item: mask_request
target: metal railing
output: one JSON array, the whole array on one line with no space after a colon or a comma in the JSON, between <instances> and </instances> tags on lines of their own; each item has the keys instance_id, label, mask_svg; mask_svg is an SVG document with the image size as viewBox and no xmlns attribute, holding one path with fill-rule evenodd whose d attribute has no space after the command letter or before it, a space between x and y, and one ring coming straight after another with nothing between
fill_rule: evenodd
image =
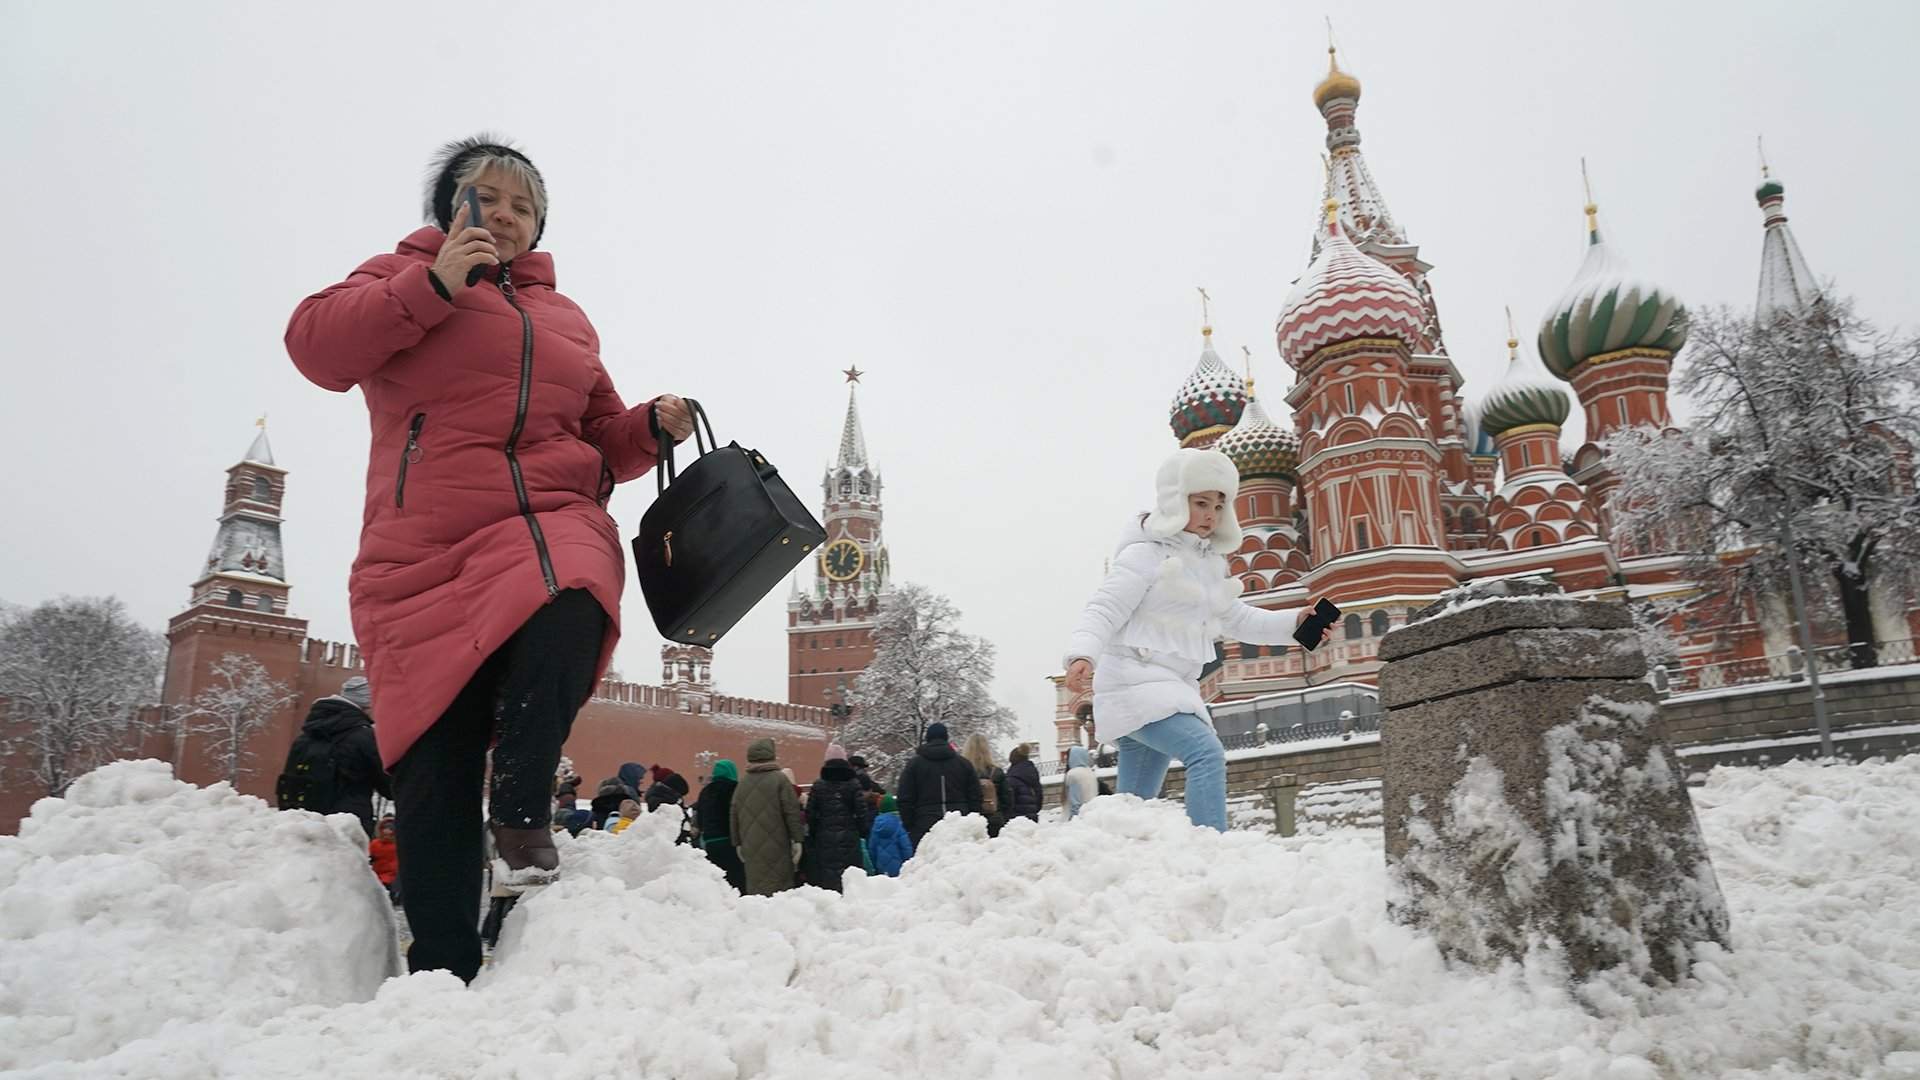
<instances>
[{"instance_id":1,"label":"metal railing","mask_svg":"<svg viewBox=\"0 0 1920 1080\"><path fill-rule=\"evenodd\" d=\"M1672 669L1658 665L1646 677L1656 691L1666 695L1677 695L1774 682L1800 682L1806 679L1807 659L1797 647L1790 647L1785 653ZM1853 670L1853 644L1820 646L1814 650L1813 663L1819 675L1830 675ZM1915 644L1913 639L1875 643L1878 667L1915 662Z\"/></svg>"},{"instance_id":2,"label":"metal railing","mask_svg":"<svg viewBox=\"0 0 1920 1080\"><path fill-rule=\"evenodd\" d=\"M1274 727L1261 723L1251 731L1221 736L1222 746L1230 751L1332 738L1349 740L1356 734L1374 733L1380 730L1381 714L1354 715L1350 712L1344 712L1337 718ZM1100 752L1092 754L1095 769L1115 767L1118 756L1111 747L1103 747ZM1035 762L1042 777L1057 775L1065 771L1065 766L1057 760Z\"/></svg>"}]
</instances>

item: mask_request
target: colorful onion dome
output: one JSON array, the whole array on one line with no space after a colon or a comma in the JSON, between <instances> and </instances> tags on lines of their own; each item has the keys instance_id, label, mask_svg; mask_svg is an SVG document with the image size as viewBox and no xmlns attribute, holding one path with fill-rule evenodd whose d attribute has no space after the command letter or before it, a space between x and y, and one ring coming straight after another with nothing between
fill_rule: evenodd
<instances>
[{"instance_id":1,"label":"colorful onion dome","mask_svg":"<svg viewBox=\"0 0 1920 1080\"><path fill-rule=\"evenodd\" d=\"M1316 108L1324 109L1328 101L1342 98L1358 100L1361 93L1361 84L1357 78L1340 70L1337 64L1336 49L1329 45L1329 72L1316 86L1313 93L1313 100Z\"/></svg>"},{"instance_id":2,"label":"colorful onion dome","mask_svg":"<svg viewBox=\"0 0 1920 1080\"><path fill-rule=\"evenodd\" d=\"M1426 313L1418 292L1403 276L1356 248L1345 235L1337 219L1338 204L1329 198L1325 205L1327 219L1318 254L1287 297L1276 330L1280 352L1296 370L1324 346L1359 338L1394 338L1411 350L1419 349Z\"/></svg>"},{"instance_id":3,"label":"colorful onion dome","mask_svg":"<svg viewBox=\"0 0 1920 1080\"><path fill-rule=\"evenodd\" d=\"M1780 182L1769 177L1764 179L1755 192L1756 201L1764 205L1769 199L1784 196L1784 186Z\"/></svg>"},{"instance_id":4,"label":"colorful onion dome","mask_svg":"<svg viewBox=\"0 0 1920 1080\"><path fill-rule=\"evenodd\" d=\"M1503 376L1481 401L1476 411L1477 427L1489 440L1518 427L1543 424L1562 425L1570 414L1571 402L1565 385L1552 377L1537 363L1520 356L1517 338L1508 338L1509 363Z\"/></svg>"},{"instance_id":5,"label":"colorful onion dome","mask_svg":"<svg viewBox=\"0 0 1920 1080\"><path fill-rule=\"evenodd\" d=\"M1239 422L1213 446L1227 455L1234 463L1242 480L1261 478L1295 479L1298 462L1299 440L1294 431L1276 425L1250 390L1250 396Z\"/></svg>"},{"instance_id":6,"label":"colorful onion dome","mask_svg":"<svg viewBox=\"0 0 1920 1080\"><path fill-rule=\"evenodd\" d=\"M1241 418L1248 400L1247 388L1241 377L1220 360L1211 343L1211 328L1206 326L1203 330L1203 351L1195 368L1182 385L1170 407L1170 427L1183 446L1209 435L1218 435L1233 427Z\"/></svg>"},{"instance_id":7,"label":"colorful onion dome","mask_svg":"<svg viewBox=\"0 0 1920 1080\"><path fill-rule=\"evenodd\" d=\"M1538 336L1539 353L1548 370L1561 379L1570 379L1575 368L1592 357L1634 348L1675 353L1686 343L1689 317L1679 299L1655 284L1635 274L1620 255L1600 239L1595 205L1587 204L1589 235L1588 253L1570 285L1544 318Z\"/></svg>"}]
</instances>

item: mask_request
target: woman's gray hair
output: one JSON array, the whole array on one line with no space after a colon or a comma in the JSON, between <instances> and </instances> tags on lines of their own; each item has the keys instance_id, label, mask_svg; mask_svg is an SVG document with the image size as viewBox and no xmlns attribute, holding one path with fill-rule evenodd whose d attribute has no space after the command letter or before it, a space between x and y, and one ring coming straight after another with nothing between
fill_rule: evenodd
<instances>
[{"instance_id":1,"label":"woman's gray hair","mask_svg":"<svg viewBox=\"0 0 1920 1080\"><path fill-rule=\"evenodd\" d=\"M482 175L490 171L498 171L518 180L531 194L537 231L546 217L547 200L542 178L526 161L511 154L490 150L475 154L455 177L455 191L461 191L477 182Z\"/></svg>"}]
</instances>

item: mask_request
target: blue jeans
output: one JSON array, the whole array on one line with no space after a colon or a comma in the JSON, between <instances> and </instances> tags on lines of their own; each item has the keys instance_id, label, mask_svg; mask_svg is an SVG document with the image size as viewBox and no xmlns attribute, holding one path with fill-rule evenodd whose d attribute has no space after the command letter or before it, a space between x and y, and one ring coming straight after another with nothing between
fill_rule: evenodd
<instances>
[{"instance_id":1,"label":"blue jeans","mask_svg":"<svg viewBox=\"0 0 1920 1080\"><path fill-rule=\"evenodd\" d=\"M1177 758L1185 765L1185 805L1190 822L1223 832L1227 830L1226 771L1223 745L1210 724L1196 715L1181 713L1155 721L1118 740L1117 791L1147 799L1159 798L1171 758Z\"/></svg>"}]
</instances>

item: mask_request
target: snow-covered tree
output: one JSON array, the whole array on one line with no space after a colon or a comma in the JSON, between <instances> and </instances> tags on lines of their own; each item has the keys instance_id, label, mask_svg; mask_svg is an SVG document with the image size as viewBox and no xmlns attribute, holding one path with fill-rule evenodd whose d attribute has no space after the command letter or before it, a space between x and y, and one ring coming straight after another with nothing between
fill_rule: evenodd
<instances>
[{"instance_id":1,"label":"snow-covered tree","mask_svg":"<svg viewBox=\"0 0 1920 1080\"><path fill-rule=\"evenodd\" d=\"M1810 588L1825 584L1842 611L1854 667L1876 664L1870 588L1906 595L1920 569L1920 505L1914 493L1913 453L1920 444L1920 338L1901 339L1873 328L1844 301L1821 301L1806 312L1759 320L1721 310L1695 318L1675 387L1694 403L1695 425L1686 433L1640 429L1618 432L1608 440L1609 467L1622 481L1610 499L1617 533L1653 539L1656 548L1690 554L1697 574L1736 597L1750 599L1786 588L1787 534Z\"/></svg>"},{"instance_id":2,"label":"snow-covered tree","mask_svg":"<svg viewBox=\"0 0 1920 1080\"><path fill-rule=\"evenodd\" d=\"M1015 737L1019 726L1013 712L990 697L995 651L990 643L959 630L960 613L950 600L915 584L904 584L890 593L873 629L876 651L872 662L857 680L850 698L855 715L837 737L852 752L866 755L870 769L888 784L922 740L928 725L943 722L956 742L977 731L998 742Z\"/></svg>"},{"instance_id":3,"label":"snow-covered tree","mask_svg":"<svg viewBox=\"0 0 1920 1080\"><path fill-rule=\"evenodd\" d=\"M294 696L287 684L271 678L261 662L244 654L228 652L208 668L216 681L197 693L185 715L186 734L208 737L218 760L224 765L224 780L236 782L240 771L254 756L249 744L251 735L265 726Z\"/></svg>"},{"instance_id":4,"label":"snow-covered tree","mask_svg":"<svg viewBox=\"0 0 1920 1080\"><path fill-rule=\"evenodd\" d=\"M5 722L15 771L47 795L61 795L74 778L131 747L139 735L136 709L157 699L158 679L165 652L164 638L132 621L118 598L61 598L30 609L11 608L0 613L0 700L4 700Z\"/></svg>"}]
</instances>

